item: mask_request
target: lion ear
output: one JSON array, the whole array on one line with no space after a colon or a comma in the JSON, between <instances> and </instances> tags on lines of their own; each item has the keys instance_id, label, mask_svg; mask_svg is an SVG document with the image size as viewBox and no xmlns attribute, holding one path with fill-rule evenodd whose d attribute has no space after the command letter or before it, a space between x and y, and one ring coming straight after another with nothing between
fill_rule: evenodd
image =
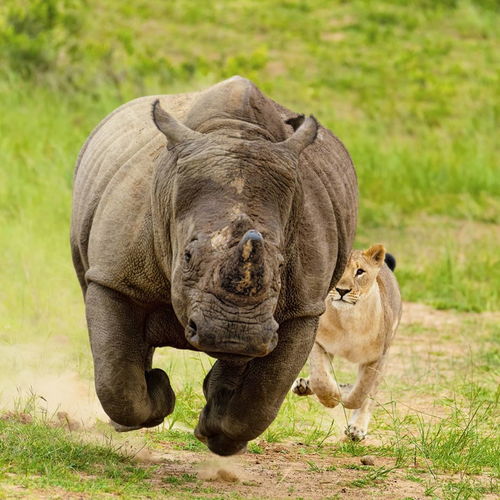
<instances>
[{"instance_id":1,"label":"lion ear","mask_svg":"<svg viewBox=\"0 0 500 500\"><path fill-rule=\"evenodd\" d=\"M383 264L385 257L386 251L384 246L380 244L377 244L372 246L368 249L363 252L364 256L375 263L379 268Z\"/></svg>"}]
</instances>

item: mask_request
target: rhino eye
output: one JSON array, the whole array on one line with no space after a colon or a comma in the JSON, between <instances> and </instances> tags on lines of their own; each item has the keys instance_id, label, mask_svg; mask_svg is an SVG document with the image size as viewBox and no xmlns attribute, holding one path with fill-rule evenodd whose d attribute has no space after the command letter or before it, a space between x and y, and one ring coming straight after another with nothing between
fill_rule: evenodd
<instances>
[{"instance_id":1,"label":"rhino eye","mask_svg":"<svg viewBox=\"0 0 500 500\"><path fill-rule=\"evenodd\" d=\"M280 272L284 267L284 258L281 256L279 256L278 259L278 265Z\"/></svg>"},{"instance_id":2,"label":"rhino eye","mask_svg":"<svg viewBox=\"0 0 500 500\"><path fill-rule=\"evenodd\" d=\"M357 268L356 275L357 276L359 276L365 273L365 270L364 270L360 268L358 270Z\"/></svg>"},{"instance_id":3,"label":"rhino eye","mask_svg":"<svg viewBox=\"0 0 500 500\"><path fill-rule=\"evenodd\" d=\"M191 261L192 255L190 251L188 250L186 250L184 254L184 259L185 263L189 263Z\"/></svg>"}]
</instances>

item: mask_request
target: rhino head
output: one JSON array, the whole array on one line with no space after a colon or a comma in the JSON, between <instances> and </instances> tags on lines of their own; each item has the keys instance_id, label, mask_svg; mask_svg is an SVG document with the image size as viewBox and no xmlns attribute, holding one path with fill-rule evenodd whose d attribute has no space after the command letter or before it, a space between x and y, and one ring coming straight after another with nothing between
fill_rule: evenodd
<instances>
[{"instance_id":1,"label":"rhino head","mask_svg":"<svg viewBox=\"0 0 500 500\"><path fill-rule=\"evenodd\" d=\"M168 146L157 170L153 190L153 223L164 269L171 282L172 304L178 318L184 326L186 339L194 347L220 359L243 360L268 355L278 343L278 324L274 317L280 292L282 269L286 261L297 215L290 216L297 208L297 192L301 193L297 158L303 149L314 141L317 131L317 122L313 117L307 118L291 137L281 142L273 142L263 133L262 137L243 134L241 129L256 126L239 124L233 130L219 126L205 133L193 130L172 117L156 101L153 107L153 120L168 141Z\"/></svg>"}]
</instances>

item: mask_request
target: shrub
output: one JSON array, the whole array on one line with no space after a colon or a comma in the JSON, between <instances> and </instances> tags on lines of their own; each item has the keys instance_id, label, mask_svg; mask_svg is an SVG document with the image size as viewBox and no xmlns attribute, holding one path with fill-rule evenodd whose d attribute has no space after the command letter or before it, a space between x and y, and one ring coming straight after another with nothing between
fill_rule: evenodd
<instances>
[{"instance_id":1,"label":"shrub","mask_svg":"<svg viewBox=\"0 0 500 500\"><path fill-rule=\"evenodd\" d=\"M3 66L19 74L25 78L38 77L47 72L68 66L80 57L80 52L78 44L78 36L82 27L82 18L81 13L85 0L7 0L0 9L0 58L4 60Z\"/></svg>"}]
</instances>

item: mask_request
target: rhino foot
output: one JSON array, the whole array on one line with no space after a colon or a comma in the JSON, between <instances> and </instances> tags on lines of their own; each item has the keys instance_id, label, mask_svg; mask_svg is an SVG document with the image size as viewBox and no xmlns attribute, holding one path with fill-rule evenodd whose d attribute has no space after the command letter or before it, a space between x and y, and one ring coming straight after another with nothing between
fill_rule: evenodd
<instances>
[{"instance_id":1,"label":"rhino foot","mask_svg":"<svg viewBox=\"0 0 500 500\"><path fill-rule=\"evenodd\" d=\"M141 415L134 415L133 411L137 406L131 397L128 401L125 397L123 403L119 409L114 415L110 415L110 425L118 432L127 432L145 428L155 427L159 425L163 422L165 417L173 411L175 404L175 395L170 385L168 377L161 369L153 369L144 373L150 401L154 402L156 408L154 414L147 419L137 418ZM103 408L106 410L104 403ZM118 420L123 423L116 422Z\"/></svg>"},{"instance_id":2,"label":"rhino foot","mask_svg":"<svg viewBox=\"0 0 500 500\"><path fill-rule=\"evenodd\" d=\"M246 450L248 441L232 439L222 433L207 437L200 430L200 425L198 425L194 432L197 439L203 443L214 453L221 456L227 456L244 453Z\"/></svg>"},{"instance_id":3,"label":"rhino foot","mask_svg":"<svg viewBox=\"0 0 500 500\"><path fill-rule=\"evenodd\" d=\"M142 428L142 426L128 426L122 425L110 419L109 423L114 429L115 431L120 432L127 432L137 430Z\"/></svg>"}]
</instances>

